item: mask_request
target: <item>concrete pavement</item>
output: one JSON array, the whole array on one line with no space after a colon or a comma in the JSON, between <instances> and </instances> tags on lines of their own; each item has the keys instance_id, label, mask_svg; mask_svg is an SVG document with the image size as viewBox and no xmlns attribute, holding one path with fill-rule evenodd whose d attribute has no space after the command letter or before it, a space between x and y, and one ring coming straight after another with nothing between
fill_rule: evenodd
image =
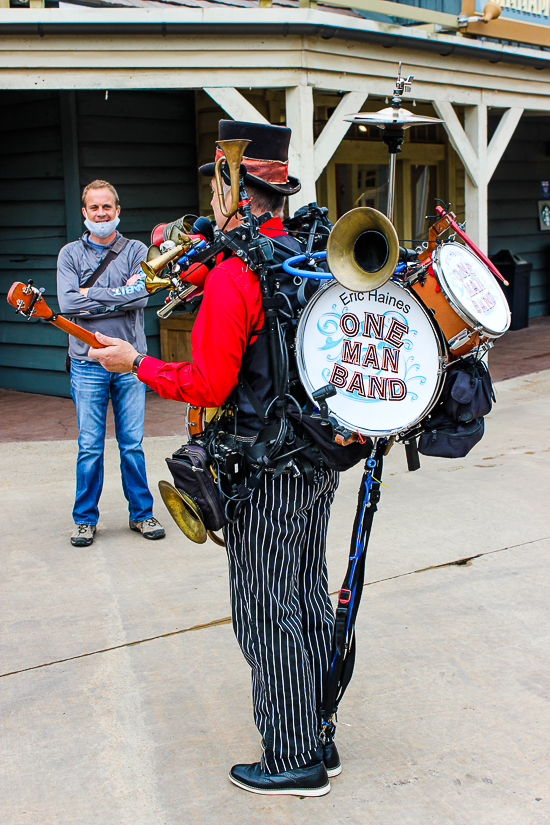
<instances>
[{"instance_id":1,"label":"concrete pavement","mask_svg":"<svg viewBox=\"0 0 550 825\"><path fill-rule=\"evenodd\" d=\"M550 824L550 786L548 765L549 689L548 552L550 548L550 519L548 514L550 374L549 370L497 383L498 401L487 420L485 437L465 460L422 459L421 471L407 474L403 448L394 447L386 460L383 494L369 549L366 586L357 624L358 650L355 675L341 706L337 741L345 770L324 799L270 798L248 794L230 785L225 774L234 761L256 761L261 751L251 715L249 673L235 641L228 618L227 572L223 548L189 543L170 520L157 494L156 514L167 526L167 539L153 543L128 530L115 442L108 441L99 533L92 547L78 550L69 546L76 446L75 441L2 443L2 608L4 627L0 690L3 745L0 821L5 825L330 825L508 825ZM338 590L343 576L361 471L344 473L331 518L328 555L332 590ZM168 476L163 459L179 445L173 436L145 439L150 486Z\"/></svg>"}]
</instances>

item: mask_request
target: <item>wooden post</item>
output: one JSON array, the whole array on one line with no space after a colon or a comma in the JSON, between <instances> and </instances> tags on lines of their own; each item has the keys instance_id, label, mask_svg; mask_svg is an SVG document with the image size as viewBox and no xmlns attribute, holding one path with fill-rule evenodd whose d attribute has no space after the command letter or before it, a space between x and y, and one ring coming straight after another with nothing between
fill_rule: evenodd
<instances>
[{"instance_id":1,"label":"wooden post","mask_svg":"<svg viewBox=\"0 0 550 825\"><path fill-rule=\"evenodd\" d=\"M286 118L287 126L292 129L291 146L293 150L293 164L291 168L292 174L301 180L302 187L299 193L288 200L291 214L300 207L316 200L316 181L313 124L313 90L311 86L303 84L286 89Z\"/></svg>"},{"instance_id":2,"label":"wooden post","mask_svg":"<svg viewBox=\"0 0 550 825\"><path fill-rule=\"evenodd\" d=\"M466 230L468 234L481 250L486 253L488 248L488 208L487 201L488 187L487 164L487 107L484 103L465 107L465 125L464 132L470 143L477 158L477 174L474 178L468 173L465 183L466 221Z\"/></svg>"},{"instance_id":3,"label":"wooden post","mask_svg":"<svg viewBox=\"0 0 550 825\"><path fill-rule=\"evenodd\" d=\"M444 125L454 149L460 157L466 171L465 194L466 232L483 252L487 254L488 244L488 225L487 196L488 184L512 135L523 112L522 108L512 107L505 112L488 147L487 144L487 106L483 103L472 106L465 107L465 128L463 129L457 117L452 104L446 101L434 101L434 107L439 115L444 121Z\"/></svg>"}]
</instances>

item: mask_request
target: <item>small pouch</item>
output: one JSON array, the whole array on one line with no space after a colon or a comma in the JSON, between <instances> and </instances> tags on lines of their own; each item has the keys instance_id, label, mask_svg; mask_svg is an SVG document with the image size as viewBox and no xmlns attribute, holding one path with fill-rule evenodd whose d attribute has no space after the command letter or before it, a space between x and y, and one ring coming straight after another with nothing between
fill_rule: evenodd
<instances>
[{"instance_id":1,"label":"small pouch","mask_svg":"<svg viewBox=\"0 0 550 825\"><path fill-rule=\"evenodd\" d=\"M491 410L494 397L490 375L484 363L472 358L460 360L450 365L447 371L445 386L438 406L442 406L446 415L455 422L465 423L487 415Z\"/></svg>"},{"instance_id":2,"label":"small pouch","mask_svg":"<svg viewBox=\"0 0 550 825\"><path fill-rule=\"evenodd\" d=\"M212 531L218 531L227 523L218 488L209 466L208 456L204 448L196 444L189 443L184 445L166 460L169 469L173 477L175 487L184 492L194 500L200 511L206 529Z\"/></svg>"},{"instance_id":3,"label":"small pouch","mask_svg":"<svg viewBox=\"0 0 550 825\"><path fill-rule=\"evenodd\" d=\"M467 455L470 451L481 439L484 433L484 419L481 417L464 424L446 420L433 421L426 425L426 429L419 438L418 451L424 455L448 458L461 458Z\"/></svg>"},{"instance_id":4,"label":"small pouch","mask_svg":"<svg viewBox=\"0 0 550 825\"><path fill-rule=\"evenodd\" d=\"M343 472L369 457L372 450L372 440L368 437L362 442L356 441L345 446L336 443L332 426L322 423L321 419L314 417L306 413L301 413L292 405L289 410L289 414L297 427L301 427L304 433L313 441L325 467L334 471Z\"/></svg>"}]
</instances>

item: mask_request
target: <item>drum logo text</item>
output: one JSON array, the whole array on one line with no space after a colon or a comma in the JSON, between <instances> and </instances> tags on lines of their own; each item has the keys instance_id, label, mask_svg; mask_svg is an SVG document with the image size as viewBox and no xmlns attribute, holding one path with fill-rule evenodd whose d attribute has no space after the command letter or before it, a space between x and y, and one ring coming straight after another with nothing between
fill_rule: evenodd
<instances>
[{"instance_id":1,"label":"drum logo text","mask_svg":"<svg viewBox=\"0 0 550 825\"><path fill-rule=\"evenodd\" d=\"M363 301L366 297L369 302L372 301L385 304L392 307L406 314L410 311L410 305L390 294L390 292L384 292L377 290L373 290L368 292L344 292L338 295L345 307L353 302Z\"/></svg>"},{"instance_id":2,"label":"drum logo text","mask_svg":"<svg viewBox=\"0 0 550 825\"><path fill-rule=\"evenodd\" d=\"M491 311L496 304L496 299L488 287L478 276L470 262L466 260L458 260L453 267L453 273L459 282L461 282L475 309L480 315Z\"/></svg>"},{"instance_id":3,"label":"drum logo text","mask_svg":"<svg viewBox=\"0 0 550 825\"><path fill-rule=\"evenodd\" d=\"M379 372L398 373L401 348L403 344L403 337L409 330L408 325L396 319L369 312L364 313L363 333L358 315L350 312L346 312L341 316L339 324L344 336L341 358L341 363L334 363L329 383L351 394L356 393L363 398L396 401L403 400L407 394L407 388L404 381L393 376L371 375L365 376L361 371L354 371L350 380L350 371L343 363L375 369ZM376 344L372 342L363 344L354 338L360 335L364 338L375 339L389 345L381 347L381 353Z\"/></svg>"}]
</instances>

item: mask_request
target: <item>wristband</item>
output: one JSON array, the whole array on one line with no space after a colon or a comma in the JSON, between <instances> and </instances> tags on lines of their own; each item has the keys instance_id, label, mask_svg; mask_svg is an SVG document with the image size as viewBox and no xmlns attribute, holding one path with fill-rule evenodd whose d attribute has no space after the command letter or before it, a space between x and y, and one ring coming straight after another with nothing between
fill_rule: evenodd
<instances>
[{"instance_id":1,"label":"wristband","mask_svg":"<svg viewBox=\"0 0 550 825\"><path fill-rule=\"evenodd\" d=\"M138 354L134 360L131 368L131 372L133 376L137 378L138 376L138 372L139 366L144 357L146 357L146 356L142 354Z\"/></svg>"}]
</instances>

